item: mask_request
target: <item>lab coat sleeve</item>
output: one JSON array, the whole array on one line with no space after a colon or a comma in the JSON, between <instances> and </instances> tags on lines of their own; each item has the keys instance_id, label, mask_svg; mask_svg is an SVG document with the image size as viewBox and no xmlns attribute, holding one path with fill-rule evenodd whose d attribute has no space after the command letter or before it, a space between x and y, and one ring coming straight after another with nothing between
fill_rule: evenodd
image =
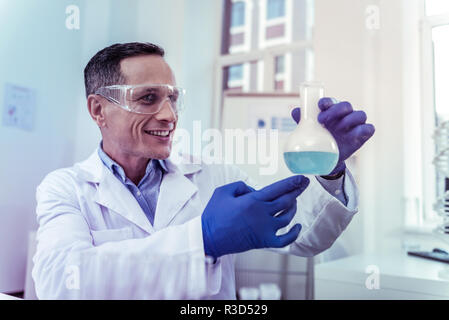
<instances>
[{"instance_id":1,"label":"lab coat sleeve","mask_svg":"<svg viewBox=\"0 0 449 320\"><path fill-rule=\"evenodd\" d=\"M300 256L314 256L330 248L335 241L347 227L358 210L358 190L354 179L348 168L346 170L344 180L344 188L347 199L346 206L339 200L323 188L316 178L312 179L310 185L298 199L298 208L296 216L288 227L290 227L295 223L302 223L302 229L297 240L288 246L280 250Z\"/></svg>"},{"instance_id":2,"label":"lab coat sleeve","mask_svg":"<svg viewBox=\"0 0 449 320\"><path fill-rule=\"evenodd\" d=\"M53 173L46 177L37 190L37 217L39 225L37 236L37 251L33 259L34 265L32 272L37 294L40 299L199 299L207 295L207 275L209 264L204 254L200 216L181 225L171 226L161 230L145 238L110 242L94 247L88 223L81 211L74 190L67 183L68 178L62 173Z\"/></svg>"},{"instance_id":3,"label":"lab coat sleeve","mask_svg":"<svg viewBox=\"0 0 449 320\"><path fill-rule=\"evenodd\" d=\"M319 176L316 176L317 181L319 182L326 191L338 199L342 204L347 205L347 197L344 188L344 183L345 175L343 175L339 178L334 180L330 180L323 178Z\"/></svg>"},{"instance_id":4,"label":"lab coat sleeve","mask_svg":"<svg viewBox=\"0 0 449 320\"><path fill-rule=\"evenodd\" d=\"M354 179L348 168L346 168L343 186L347 200L345 205L324 188L318 181L316 177L310 179L310 183L306 190L297 198L297 212L290 224L286 227L278 231L278 234L286 233L294 224L299 223L303 226L297 239L290 245L280 249L272 248L268 250L284 253L288 253L305 257L314 256L330 248L335 241L346 228L358 210L358 190ZM233 169L241 172L236 180L241 180L258 189L258 184L245 173L238 169Z\"/></svg>"}]
</instances>

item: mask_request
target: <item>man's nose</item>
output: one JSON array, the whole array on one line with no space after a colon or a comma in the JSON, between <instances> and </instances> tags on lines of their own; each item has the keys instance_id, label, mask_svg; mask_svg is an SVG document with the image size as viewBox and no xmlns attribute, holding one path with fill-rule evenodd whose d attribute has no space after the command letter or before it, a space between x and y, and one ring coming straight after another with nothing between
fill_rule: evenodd
<instances>
[{"instance_id":1,"label":"man's nose","mask_svg":"<svg viewBox=\"0 0 449 320\"><path fill-rule=\"evenodd\" d=\"M174 108L168 98L161 103L163 104L161 108L157 114L155 116L156 119L159 120L169 121L172 122L177 120L177 115Z\"/></svg>"}]
</instances>

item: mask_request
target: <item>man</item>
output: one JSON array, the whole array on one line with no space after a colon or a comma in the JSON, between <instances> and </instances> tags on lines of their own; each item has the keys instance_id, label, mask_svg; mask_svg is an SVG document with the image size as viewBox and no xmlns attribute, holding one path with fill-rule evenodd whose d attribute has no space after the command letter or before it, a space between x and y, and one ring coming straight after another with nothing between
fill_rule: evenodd
<instances>
[{"instance_id":1,"label":"man","mask_svg":"<svg viewBox=\"0 0 449 320\"><path fill-rule=\"evenodd\" d=\"M175 164L170 158L173 133L176 128L183 90L176 86L174 74L163 58L164 52L160 47L146 43L114 44L98 52L84 69L88 111L102 132L102 141L90 158L70 168L60 169L49 174L37 189L38 244L32 273L38 298L63 299L73 298L126 299L163 299L194 298L235 299L234 253L260 248L272 248L302 256L312 256L329 248L357 212L357 190L353 179L343 162L372 136L375 127L366 123L366 115L360 111L353 111L349 102L337 103L327 97L318 103L322 110L319 119L335 137L340 149L340 161L330 176L308 179L302 176L294 176L257 190L248 185L248 177L234 166L197 164L191 163ZM299 110L294 110L293 117L299 122Z\"/></svg>"}]
</instances>

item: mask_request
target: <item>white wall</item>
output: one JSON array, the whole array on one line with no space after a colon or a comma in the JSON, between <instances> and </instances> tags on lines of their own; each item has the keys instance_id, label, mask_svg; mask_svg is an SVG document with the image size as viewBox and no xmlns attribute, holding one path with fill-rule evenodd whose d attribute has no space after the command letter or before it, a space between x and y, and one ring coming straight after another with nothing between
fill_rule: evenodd
<instances>
[{"instance_id":1,"label":"white wall","mask_svg":"<svg viewBox=\"0 0 449 320\"><path fill-rule=\"evenodd\" d=\"M315 68L315 78L324 82L326 89L326 95L334 97L339 100L346 100L351 102L355 108L363 106L363 97L364 93L363 86L363 45L364 41L363 20L363 1L357 0L341 0L337 1L327 0L315 0L315 25L313 33L314 38ZM325 253L333 258L362 250L363 242L362 234L364 214L360 211L354 218L347 230L334 246L332 252ZM371 113L368 117L372 120L373 116Z\"/></svg>"},{"instance_id":2,"label":"white wall","mask_svg":"<svg viewBox=\"0 0 449 320\"><path fill-rule=\"evenodd\" d=\"M6 127L0 124L0 179L2 183L0 189L0 242L2 246L0 252L0 292L18 291L22 290L25 270L27 235L28 230L36 227L35 216L35 188L47 173L59 167L66 166L73 161L73 148L75 140L75 127L74 116L78 107L77 100L82 85L79 71L81 67L79 58L81 37L80 33L70 31L65 28L65 8L67 1L42 0L38 1L16 0L17 1L0 0L0 18L2 25L0 32L0 102L3 109L4 83L10 83L35 89L37 93L34 130L29 132L12 127Z\"/></svg>"},{"instance_id":3,"label":"white wall","mask_svg":"<svg viewBox=\"0 0 449 320\"><path fill-rule=\"evenodd\" d=\"M401 245L400 237L403 230L404 196L416 194L420 190L416 186L420 179L419 166L415 160L420 157L419 141L414 140L419 136L419 56L417 0L410 1L396 0L316 0L316 26L314 31L315 63L316 78L324 81L327 88L327 94L341 100L349 100L355 108L363 110L368 114L368 122L375 124L376 132L372 139L356 154L356 165L354 169L360 190L360 211L338 242L348 254L399 249ZM370 30L366 28L366 9L369 4L379 7L380 17L379 29ZM415 181L414 187L410 184Z\"/></svg>"}]
</instances>

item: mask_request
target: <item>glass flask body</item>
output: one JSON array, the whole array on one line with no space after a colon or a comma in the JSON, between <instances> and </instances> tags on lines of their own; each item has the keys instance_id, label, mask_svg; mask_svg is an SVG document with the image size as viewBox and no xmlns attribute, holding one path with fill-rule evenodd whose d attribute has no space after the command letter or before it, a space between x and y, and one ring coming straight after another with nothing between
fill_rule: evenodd
<instances>
[{"instance_id":1,"label":"glass flask body","mask_svg":"<svg viewBox=\"0 0 449 320\"><path fill-rule=\"evenodd\" d=\"M318 82L305 82L300 85L301 118L296 128L290 135L284 147L284 161L291 172L295 174L324 175L328 175L334 169L338 162L339 156L338 145L330 132L319 123L317 118L320 111L318 106L318 102L324 95L324 88L322 84Z\"/></svg>"}]
</instances>

